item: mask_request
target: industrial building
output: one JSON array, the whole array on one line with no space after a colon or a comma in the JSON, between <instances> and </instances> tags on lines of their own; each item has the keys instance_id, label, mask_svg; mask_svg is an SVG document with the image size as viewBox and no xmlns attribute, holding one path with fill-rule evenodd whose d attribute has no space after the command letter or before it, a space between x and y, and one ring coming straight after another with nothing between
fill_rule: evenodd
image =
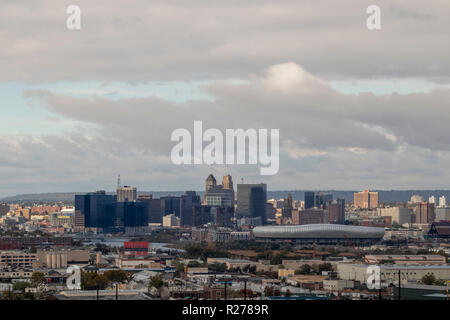
<instances>
[{"instance_id":1,"label":"industrial building","mask_svg":"<svg viewBox=\"0 0 450 320\"><path fill-rule=\"evenodd\" d=\"M450 280L450 265L379 265L380 269L381 283L386 285L398 283L398 275L400 270L400 280L405 283L410 282L416 282L421 280L424 275L433 274L436 279L445 280ZM340 279L358 281L361 283L365 283L371 274L367 272L369 265L367 264L338 264L337 269L338 275Z\"/></svg>"}]
</instances>

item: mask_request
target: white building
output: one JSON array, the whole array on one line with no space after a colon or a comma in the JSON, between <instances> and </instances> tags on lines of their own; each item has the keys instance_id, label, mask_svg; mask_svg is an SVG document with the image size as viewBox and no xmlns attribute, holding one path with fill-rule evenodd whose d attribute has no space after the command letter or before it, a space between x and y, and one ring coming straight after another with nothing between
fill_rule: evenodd
<instances>
[{"instance_id":1,"label":"white building","mask_svg":"<svg viewBox=\"0 0 450 320\"><path fill-rule=\"evenodd\" d=\"M415 195L411 196L410 202L413 203L418 203L423 202L423 198L419 195Z\"/></svg>"},{"instance_id":2,"label":"white building","mask_svg":"<svg viewBox=\"0 0 450 320\"><path fill-rule=\"evenodd\" d=\"M176 217L175 214L171 214L163 216L163 227L176 227L180 226L180 218Z\"/></svg>"},{"instance_id":3,"label":"white building","mask_svg":"<svg viewBox=\"0 0 450 320\"><path fill-rule=\"evenodd\" d=\"M430 196L428 202L434 204L436 204L436 200L435 196Z\"/></svg>"},{"instance_id":4,"label":"white building","mask_svg":"<svg viewBox=\"0 0 450 320\"><path fill-rule=\"evenodd\" d=\"M440 198L439 196L439 207L446 207L447 203L446 205L446 198L445 196L441 196Z\"/></svg>"},{"instance_id":5,"label":"white building","mask_svg":"<svg viewBox=\"0 0 450 320\"><path fill-rule=\"evenodd\" d=\"M392 223L396 223L400 225L402 225L405 223L410 223L411 221L411 211L409 208L401 207L391 207L387 208L378 208L378 215L381 216L390 216L392 219Z\"/></svg>"},{"instance_id":6,"label":"white building","mask_svg":"<svg viewBox=\"0 0 450 320\"><path fill-rule=\"evenodd\" d=\"M435 212L436 214L435 222L436 221L449 221L450 219L450 208L442 207L438 207Z\"/></svg>"}]
</instances>

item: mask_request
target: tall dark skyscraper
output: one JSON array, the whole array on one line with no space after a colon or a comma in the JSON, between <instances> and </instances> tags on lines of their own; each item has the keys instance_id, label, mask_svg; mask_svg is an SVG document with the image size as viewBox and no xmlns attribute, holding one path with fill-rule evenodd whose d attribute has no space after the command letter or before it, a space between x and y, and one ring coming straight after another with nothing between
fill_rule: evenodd
<instances>
[{"instance_id":1,"label":"tall dark skyscraper","mask_svg":"<svg viewBox=\"0 0 450 320\"><path fill-rule=\"evenodd\" d=\"M147 202L148 204L148 209L147 213L148 219L148 223L162 223L162 214L161 203L161 199L157 198L154 198L150 195L140 195L137 200L137 202Z\"/></svg>"},{"instance_id":2,"label":"tall dark skyscraper","mask_svg":"<svg viewBox=\"0 0 450 320\"><path fill-rule=\"evenodd\" d=\"M237 184L237 207L236 218L250 217L249 218L261 217L261 222L266 223L265 208L267 200L267 188L266 184Z\"/></svg>"},{"instance_id":3,"label":"tall dark skyscraper","mask_svg":"<svg viewBox=\"0 0 450 320\"><path fill-rule=\"evenodd\" d=\"M82 215L84 218L84 227L91 228L106 228L114 225L117 197L114 195L106 195L105 191L99 191L82 195L75 195L75 212Z\"/></svg>"},{"instance_id":4,"label":"tall dark skyscraper","mask_svg":"<svg viewBox=\"0 0 450 320\"><path fill-rule=\"evenodd\" d=\"M200 206L201 203L199 194L198 196L195 191L186 191L185 195L180 196L180 212L181 226L192 226L193 208L194 207Z\"/></svg>"},{"instance_id":5,"label":"tall dark skyscraper","mask_svg":"<svg viewBox=\"0 0 450 320\"><path fill-rule=\"evenodd\" d=\"M164 216L170 214L175 214L176 217L180 217L180 209L181 197L173 196L163 196L165 197L160 197L162 215Z\"/></svg>"},{"instance_id":6,"label":"tall dark skyscraper","mask_svg":"<svg viewBox=\"0 0 450 320\"><path fill-rule=\"evenodd\" d=\"M333 198L331 194L329 194L321 192L316 192L308 191L304 193L305 209L310 209L315 207L325 209L330 201L332 201Z\"/></svg>"},{"instance_id":7,"label":"tall dark skyscraper","mask_svg":"<svg viewBox=\"0 0 450 320\"><path fill-rule=\"evenodd\" d=\"M114 195L107 195L104 190L99 192L90 193L83 195L75 195L75 214L79 221L84 221L84 228L92 228L101 229L105 232L114 231L123 231L124 227L148 226L148 210L149 204L146 202L117 202L117 197Z\"/></svg>"}]
</instances>

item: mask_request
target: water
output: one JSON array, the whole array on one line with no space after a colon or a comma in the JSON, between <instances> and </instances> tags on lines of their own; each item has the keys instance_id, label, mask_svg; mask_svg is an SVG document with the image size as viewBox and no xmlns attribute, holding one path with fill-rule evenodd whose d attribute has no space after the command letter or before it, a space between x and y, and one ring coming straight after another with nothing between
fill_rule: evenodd
<instances>
[{"instance_id":1,"label":"water","mask_svg":"<svg viewBox=\"0 0 450 320\"><path fill-rule=\"evenodd\" d=\"M133 240L129 238L106 238L104 239L90 239L90 241L83 241L83 245L91 245L102 244L106 245L110 247L117 248L123 247L124 243L124 242ZM168 247L169 243L158 243L153 242L149 243L149 250L155 250L159 249L164 251L168 251L170 250L182 252L185 251L181 249L177 249Z\"/></svg>"}]
</instances>

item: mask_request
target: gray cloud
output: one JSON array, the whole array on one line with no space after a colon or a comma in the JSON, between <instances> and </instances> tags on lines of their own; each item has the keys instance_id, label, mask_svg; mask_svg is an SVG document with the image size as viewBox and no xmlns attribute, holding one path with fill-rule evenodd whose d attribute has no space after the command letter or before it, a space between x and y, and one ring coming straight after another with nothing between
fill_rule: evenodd
<instances>
[{"instance_id":1,"label":"gray cloud","mask_svg":"<svg viewBox=\"0 0 450 320\"><path fill-rule=\"evenodd\" d=\"M362 188L366 186L374 188L445 187L449 177L446 168L450 159L450 145L445 137L450 135L450 115L446 111L450 96L450 90L418 94L377 96L372 94L346 95L333 91L324 80L309 73L293 62L274 66L248 78L246 82L235 84L217 82L204 87L214 99L174 104L154 97L134 99L111 100L96 95L80 98L58 94L43 89L24 92L30 103L41 102L56 116L76 120L87 125L69 135L3 139L0 144L6 152L0 159L1 168L14 168L14 179L21 177L18 181L45 181L46 188L62 185L67 190L72 190L77 186L96 188L106 186L113 188L114 178L118 172L142 189L202 189L204 177L211 171L219 175L231 172L237 182L242 177L249 181L266 181L271 188L280 189L295 188ZM256 166L175 166L170 161L170 133L177 128L192 129L194 120L202 120L205 128L279 128L281 147L280 172L274 177L260 177ZM13 175L6 175L6 181L13 181Z\"/></svg>"},{"instance_id":2,"label":"gray cloud","mask_svg":"<svg viewBox=\"0 0 450 320\"><path fill-rule=\"evenodd\" d=\"M96 1L80 0L76 2L82 8L82 31L70 31L65 28L66 8L72 1L59 1L57 5L51 0L5 2L0 3L1 81L29 81L33 82L58 81L114 80L127 81L215 79L234 77L245 77L252 72L283 61L301 61L307 70L326 79L389 77L420 77L448 83L450 71L450 44L448 37L450 21L445 14L450 10L448 1L430 0L426 5L420 0L401 1L383 0L376 1L382 11L382 30L373 32L366 29L366 8L371 3L347 0L337 1L244 1L203 1L199 0L179 1L156 0L151 2L142 0Z\"/></svg>"}]
</instances>

